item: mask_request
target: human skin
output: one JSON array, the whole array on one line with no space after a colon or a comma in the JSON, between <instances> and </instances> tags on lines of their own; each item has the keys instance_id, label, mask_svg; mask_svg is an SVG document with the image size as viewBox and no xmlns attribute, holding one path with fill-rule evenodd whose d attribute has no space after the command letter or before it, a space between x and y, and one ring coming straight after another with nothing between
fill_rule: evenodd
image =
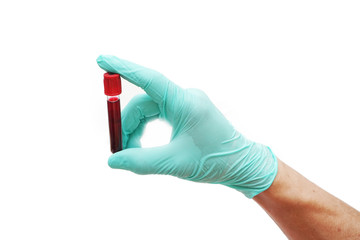
<instances>
[{"instance_id":1,"label":"human skin","mask_svg":"<svg viewBox=\"0 0 360 240\"><path fill-rule=\"evenodd\" d=\"M310 181L280 160L278 158L278 173L273 183L270 188L254 197L254 201L258 203L277 224L284 233L290 239L324 239L328 240L337 239L360 239L360 212L350 206L344 202L325 191Z\"/></svg>"}]
</instances>

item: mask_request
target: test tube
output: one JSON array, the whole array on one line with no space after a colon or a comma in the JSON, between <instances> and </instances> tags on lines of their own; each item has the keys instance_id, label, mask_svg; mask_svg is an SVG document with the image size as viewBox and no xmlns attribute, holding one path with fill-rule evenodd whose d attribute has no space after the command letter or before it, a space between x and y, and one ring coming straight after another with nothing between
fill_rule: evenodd
<instances>
[{"instance_id":1,"label":"test tube","mask_svg":"<svg viewBox=\"0 0 360 240\"><path fill-rule=\"evenodd\" d=\"M119 74L109 73L104 73L104 92L107 97L108 118L109 126L110 140L111 152L114 153L122 150L122 137L121 122L120 99L120 95L122 91L121 86L121 79Z\"/></svg>"}]
</instances>

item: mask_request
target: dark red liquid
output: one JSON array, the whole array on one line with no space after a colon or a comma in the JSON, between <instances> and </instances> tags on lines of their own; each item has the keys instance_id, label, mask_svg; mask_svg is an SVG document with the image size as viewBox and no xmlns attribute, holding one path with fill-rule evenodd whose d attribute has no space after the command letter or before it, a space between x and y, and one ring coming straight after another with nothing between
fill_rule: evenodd
<instances>
[{"instance_id":1,"label":"dark red liquid","mask_svg":"<svg viewBox=\"0 0 360 240\"><path fill-rule=\"evenodd\" d=\"M108 112L109 128L110 134L111 152L114 153L119 151L122 150L122 138L121 121L120 100L118 97L112 97L108 99L107 104L108 108Z\"/></svg>"}]
</instances>

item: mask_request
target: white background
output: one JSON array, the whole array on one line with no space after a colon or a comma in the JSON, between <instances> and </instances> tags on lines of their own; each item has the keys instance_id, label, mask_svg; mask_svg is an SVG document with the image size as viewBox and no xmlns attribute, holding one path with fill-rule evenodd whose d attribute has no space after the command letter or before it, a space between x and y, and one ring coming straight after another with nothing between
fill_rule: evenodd
<instances>
[{"instance_id":1,"label":"white background","mask_svg":"<svg viewBox=\"0 0 360 240\"><path fill-rule=\"evenodd\" d=\"M360 6L358 1L121 1L36 1L1 1L0 6L0 122L0 239L286 239L275 224L255 203L233 189L216 185L194 183L167 176L140 176L126 171L110 169L107 165L109 150L106 99L103 93L102 73L95 60L99 54L111 54L157 70L184 88L194 87L203 89L229 120L247 137L270 146L278 157L320 186L360 210L359 176L360 116L359 72L360 56ZM149 127L143 142L147 145L166 143L170 129L158 123ZM122 99L122 106L142 90L124 81Z\"/></svg>"}]
</instances>

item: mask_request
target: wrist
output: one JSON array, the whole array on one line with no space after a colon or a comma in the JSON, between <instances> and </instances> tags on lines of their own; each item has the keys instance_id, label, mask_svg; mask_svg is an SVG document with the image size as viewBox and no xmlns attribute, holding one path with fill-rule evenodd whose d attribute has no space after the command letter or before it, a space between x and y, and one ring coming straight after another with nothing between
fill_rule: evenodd
<instances>
[{"instance_id":1,"label":"wrist","mask_svg":"<svg viewBox=\"0 0 360 240\"><path fill-rule=\"evenodd\" d=\"M240 160L241 163L237 171L237 175L231 184L226 184L226 185L239 191L243 193L246 197L251 198L267 190L272 184L277 174L278 168L278 161L276 157L272 152L270 148L258 143L252 142L246 149L244 153L244 157Z\"/></svg>"}]
</instances>

